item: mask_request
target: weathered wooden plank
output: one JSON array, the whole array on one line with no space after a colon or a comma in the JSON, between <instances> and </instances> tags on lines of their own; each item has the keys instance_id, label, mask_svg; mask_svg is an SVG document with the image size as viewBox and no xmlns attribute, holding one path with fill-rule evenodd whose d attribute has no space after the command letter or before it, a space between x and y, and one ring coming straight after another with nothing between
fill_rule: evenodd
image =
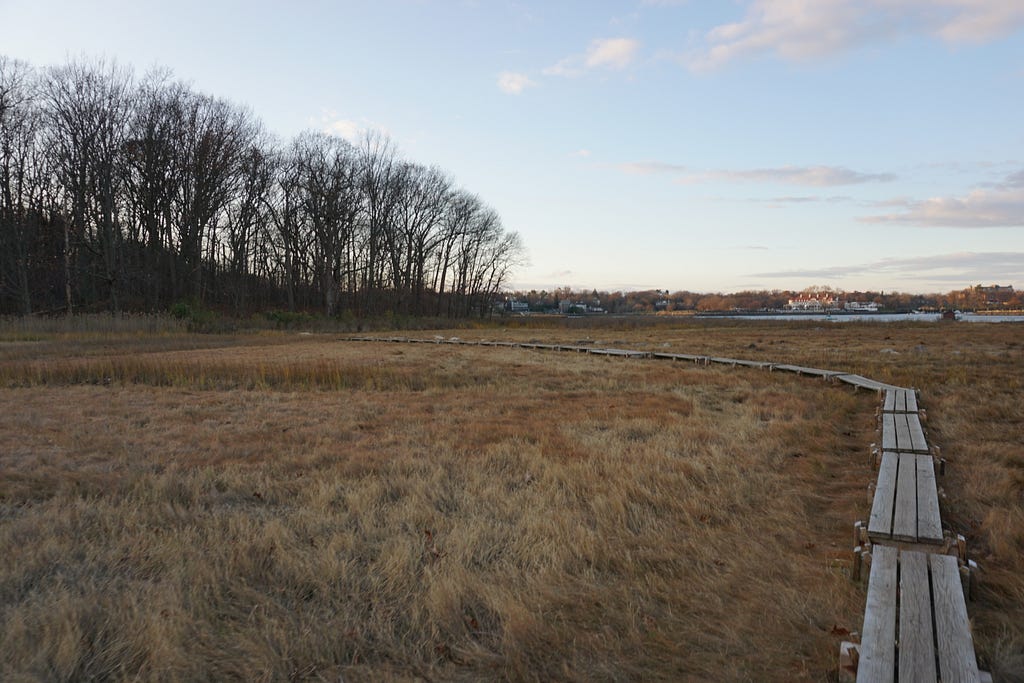
<instances>
[{"instance_id":1,"label":"weathered wooden plank","mask_svg":"<svg viewBox=\"0 0 1024 683\"><path fill-rule=\"evenodd\" d=\"M890 452L883 452L874 497L869 523L868 532L871 537L891 538L896 491L898 458L897 454Z\"/></svg>"},{"instance_id":2,"label":"weathered wooden plank","mask_svg":"<svg viewBox=\"0 0 1024 683\"><path fill-rule=\"evenodd\" d=\"M898 451L898 445L896 431L896 419L894 414L886 413L882 417L882 445L883 451Z\"/></svg>"},{"instance_id":3,"label":"weathered wooden plank","mask_svg":"<svg viewBox=\"0 0 1024 683\"><path fill-rule=\"evenodd\" d=\"M941 543L943 539L933 459L930 455L915 455L917 479L917 498L918 540L922 542Z\"/></svg>"},{"instance_id":4,"label":"weathered wooden plank","mask_svg":"<svg viewBox=\"0 0 1024 683\"><path fill-rule=\"evenodd\" d=\"M665 356L660 356L653 354L657 357L665 357L670 356L675 360L684 360L696 363L706 363L708 359L706 356L691 354L665 354Z\"/></svg>"},{"instance_id":5,"label":"weathered wooden plank","mask_svg":"<svg viewBox=\"0 0 1024 683\"><path fill-rule=\"evenodd\" d=\"M789 364L776 364L772 367L776 370L780 370L798 374L816 374L820 372L815 369Z\"/></svg>"},{"instance_id":6,"label":"weathered wooden plank","mask_svg":"<svg viewBox=\"0 0 1024 683\"><path fill-rule=\"evenodd\" d=\"M899 601L899 683L922 681L936 682L936 673L934 643L932 628L932 610L928 572L928 562L926 553L905 551L900 556Z\"/></svg>"},{"instance_id":7,"label":"weathered wooden plank","mask_svg":"<svg viewBox=\"0 0 1024 683\"><path fill-rule=\"evenodd\" d=\"M733 364L735 365L760 369L763 369L770 366L771 364L767 362L737 359L733 359Z\"/></svg>"},{"instance_id":8,"label":"weathered wooden plank","mask_svg":"<svg viewBox=\"0 0 1024 683\"><path fill-rule=\"evenodd\" d=\"M897 449L900 451L912 451L912 445L910 431L905 414L894 414L894 420L896 435Z\"/></svg>"},{"instance_id":9,"label":"weathered wooden plank","mask_svg":"<svg viewBox=\"0 0 1024 683\"><path fill-rule=\"evenodd\" d=\"M877 391L900 388L891 385L866 378L862 376L853 374L838 373L834 376L837 380L860 388L864 388Z\"/></svg>"},{"instance_id":10,"label":"weathered wooden plank","mask_svg":"<svg viewBox=\"0 0 1024 683\"><path fill-rule=\"evenodd\" d=\"M886 390L883 405L883 412L895 412L896 399L898 390Z\"/></svg>"},{"instance_id":11,"label":"weathered wooden plank","mask_svg":"<svg viewBox=\"0 0 1024 683\"><path fill-rule=\"evenodd\" d=\"M601 349L588 349L589 353L597 355L604 355L621 357L640 358L648 357L650 353L646 352L622 349L606 348Z\"/></svg>"},{"instance_id":12,"label":"weathered wooden plank","mask_svg":"<svg viewBox=\"0 0 1024 683\"><path fill-rule=\"evenodd\" d=\"M886 390L883 412L906 413L910 413L917 412L917 404L915 391L912 389L898 387L894 387Z\"/></svg>"},{"instance_id":13,"label":"weathered wooden plank","mask_svg":"<svg viewBox=\"0 0 1024 683\"><path fill-rule=\"evenodd\" d=\"M930 558L932 577L932 588L939 668L942 683L978 682L980 678L975 656L966 607L960 581L959 570L956 558L948 555L931 554Z\"/></svg>"},{"instance_id":14,"label":"weathered wooden plank","mask_svg":"<svg viewBox=\"0 0 1024 683\"><path fill-rule=\"evenodd\" d=\"M858 683L882 683L894 680L896 656L897 560L897 548L875 545L871 566L857 678Z\"/></svg>"},{"instance_id":15,"label":"weathered wooden plank","mask_svg":"<svg viewBox=\"0 0 1024 683\"><path fill-rule=\"evenodd\" d=\"M909 435L909 450L919 453L928 453L928 446L919 417L918 413L909 413L906 415Z\"/></svg>"},{"instance_id":16,"label":"weathered wooden plank","mask_svg":"<svg viewBox=\"0 0 1024 683\"><path fill-rule=\"evenodd\" d=\"M917 542L917 508L916 459L913 454L901 453L898 456L898 473L894 508L893 531L893 539L913 542Z\"/></svg>"}]
</instances>

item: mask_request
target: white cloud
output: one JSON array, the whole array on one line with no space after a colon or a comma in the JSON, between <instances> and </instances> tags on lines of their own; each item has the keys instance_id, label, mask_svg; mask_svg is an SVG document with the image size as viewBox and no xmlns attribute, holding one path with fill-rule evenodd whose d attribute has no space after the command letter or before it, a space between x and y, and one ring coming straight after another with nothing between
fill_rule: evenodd
<instances>
[{"instance_id":1,"label":"white cloud","mask_svg":"<svg viewBox=\"0 0 1024 683\"><path fill-rule=\"evenodd\" d=\"M580 158L588 158L592 156L592 152L587 149L579 149L572 153L572 157L573 156Z\"/></svg>"},{"instance_id":2,"label":"white cloud","mask_svg":"<svg viewBox=\"0 0 1024 683\"><path fill-rule=\"evenodd\" d=\"M900 212L860 217L861 222L885 224L889 223L928 227L981 228L1002 227L1024 227L1024 185L1007 189L994 190L982 189L972 191L964 197L935 197L923 200L895 200L887 204L901 208Z\"/></svg>"},{"instance_id":3,"label":"white cloud","mask_svg":"<svg viewBox=\"0 0 1024 683\"><path fill-rule=\"evenodd\" d=\"M614 38L593 40L585 53L581 55L573 55L565 58L551 66L544 68L542 72L546 75L569 77L579 76L591 70L601 69L622 70L629 66L635 59L640 43L632 38Z\"/></svg>"},{"instance_id":4,"label":"white cloud","mask_svg":"<svg viewBox=\"0 0 1024 683\"><path fill-rule=\"evenodd\" d=\"M788 166L773 168L726 170L696 170L682 165L660 162L637 162L620 165L623 172L639 174L665 173L677 176L675 181L684 184L715 182L753 182L822 187L828 187L876 182L887 182L895 180L896 176L889 173L863 173L842 167L818 165L812 166Z\"/></svg>"},{"instance_id":5,"label":"white cloud","mask_svg":"<svg viewBox=\"0 0 1024 683\"><path fill-rule=\"evenodd\" d=\"M626 38L615 38L611 39L593 41L586 54L585 65L589 68L609 68L619 70L626 68L633 60L640 44L635 40Z\"/></svg>"},{"instance_id":6,"label":"white cloud","mask_svg":"<svg viewBox=\"0 0 1024 683\"><path fill-rule=\"evenodd\" d=\"M326 123L322 127L323 132L350 140L356 139L362 129L359 123L351 120L343 119L337 119Z\"/></svg>"},{"instance_id":7,"label":"white cloud","mask_svg":"<svg viewBox=\"0 0 1024 683\"><path fill-rule=\"evenodd\" d=\"M343 138L352 142L356 141L363 133L370 131L377 131L389 136L389 132L385 127L366 120L358 121L340 117L337 111L324 109L319 120L310 119L310 125L317 128L323 133Z\"/></svg>"},{"instance_id":8,"label":"white cloud","mask_svg":"<svg viewBox=\"0 0 1024 683\"><path fill-rule=\"evenodd\" d=\"M926 34L950 42L987 42L1010 34L1024 26L1024 4L1018 0L754 0L742 21L717 26L707 33L705 47L685 60L692 70L710 70L741 58L764 54L773 54L788 60L802 61L839 53L862 45L887 41L899 35Z\"/></svg>"},{"instance_id":9,"label":"white cloud","mask_svg":"<svg viewBox=\"0 0 1024 683\"><path fill-rule=\"evenodd\" d=\"M525 89L536 85L527 75L520 73L506 71L498 75L498 87L507 94L518 95L522 93Z\"/></svg>"},{"instance_id":10,"label":"white cloud","mask_svg":"<svg viewBox=\"0 0 1024 683\"><path fill-rule=\"evenodd\" d=\"M908 258L886 258L874 262L807 269L797 269L753 274L752 277L790 280L796 278L835 279L850 277L890 278L913 280L926 280L932 282L967 283L989 281L1012 281L1024 271L1024 252L958 252L954 253Z\"/></svg>"}]
</instances>

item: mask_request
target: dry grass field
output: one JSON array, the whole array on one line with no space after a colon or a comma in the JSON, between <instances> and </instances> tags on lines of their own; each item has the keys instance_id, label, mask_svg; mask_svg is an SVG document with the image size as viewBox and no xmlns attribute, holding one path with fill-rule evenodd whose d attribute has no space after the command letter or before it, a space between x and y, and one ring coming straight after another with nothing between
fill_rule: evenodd
<instances>
[{"instance_id":1,"label":"dry grass field","mask_svg":"<svg viewBox=\"0 0 1024 683\"><path fill-rule=\"evenodd\" d=\"M865 590L848 579L852 524L870 511L868 444L875 440L875 395L783 373L501 348L345 342L340 335L277 334L192 335L172 325L135 324L111 329L0 329L0 637L0 680L49 680L832 680L836 675L838 643L860 628ZM982 663L1004 681L1024 677L1024 408L1020 402L1024 365L1021 328L1007 325L888 325L630 320L611 322L569 321L435 333L473 338L595 342L606 346L723 355L846 370L921 389L930 439L950 463L941 481L943 517L965 536L983 571L971 612Z\"/></svg>"}]
</instances>

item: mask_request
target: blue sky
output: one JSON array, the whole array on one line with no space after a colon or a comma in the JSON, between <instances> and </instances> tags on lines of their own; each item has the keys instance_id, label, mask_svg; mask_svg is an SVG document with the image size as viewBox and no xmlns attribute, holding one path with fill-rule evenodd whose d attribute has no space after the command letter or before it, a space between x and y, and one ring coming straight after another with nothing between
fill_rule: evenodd
<instances>
[{"instance_id":1,"label":"blue sky","mask_svg":"<svg viewBox=\"0 0 1024 683\"><path fill-rule=\"evenodd\" d=\"M250 106L272 132L285 139L308 127L350 137L367 128L383 129L412 160L440 166L498 210L507 227L522 234L529 258L512 279L516 286L730 291L827 285L843 289L945 291L983 282L1024 286L1024 32L1024 2L1017 0L637 0L616 2L381 0L374 2L175 1L63 2L0 0L0 53L44 67L81 55L113 58L141 73L153 65L165 66L196 88Z\"/></svg>"}]
</instances>

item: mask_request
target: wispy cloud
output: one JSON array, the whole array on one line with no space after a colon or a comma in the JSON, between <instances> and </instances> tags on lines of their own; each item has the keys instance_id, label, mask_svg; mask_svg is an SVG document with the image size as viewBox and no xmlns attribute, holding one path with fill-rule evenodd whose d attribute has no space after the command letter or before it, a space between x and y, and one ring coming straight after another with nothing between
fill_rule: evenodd
<instances>
[{"instance_id":1,"label":"wispy cloud","mask_svg":"<svg viewBox=\"0 0 1024 683\"><path fill-rule=\"evenodd\" d=\"M985 188L973 190L963 197L934 197L922 200L908 199L895 199L879 204L899 209L895 212L859 217L860 221L868 223L899 224L927 227L977 228L1008 227L1024 227L1024 169L1009 175L1000 183L991 184Z\"/></svg>"},{"instance_id":2,"label":"wispy cloud","mask_svg":"<svg viewBox=\"0 0 1024 683\"><path fill-rule=\"evenodd\" d=\"M343 138L350 141L355 141L359 136L368 131L378 131L386 135L390 134L387 128L379 124L364 119L356 120L341 117L337 111L324 109L318 121L310 117L309 124L326 134Z\"/></svg>"},{"instance_id":3,"label":"wispy cloud","mask_svg":"<svg viewBox=\"0 0 1024 683\"><path fill-rule=\"evenodd\" d=\"M542 74L552 76L575 77L596 69L621 70L629 66L635 59L640 43L632 38L617 37L593 40L585 53L569 56L550 66L543 69Z\"/></svg>"},{"instance_id":4,"label":"wispy cloud","mask_svg":"<svg viewBox=\"0 0 1024 683\"><path fill-rule=\"evenodd\" d=\"M705 35L705 47L685 60L690 68L696 70L714 69L736 60L763 54L772 54L787 60L802 61L839 53L865 45L891 40L901 35L926 34L953 43L990 41L1010 34L1024 26L1024 4L1014 0L754 0L742 21L716 26Z\"/></svg>"},{"instance_id":5,"label":"wispy cloud","mask_svg":"<svg viewBox=\"0 0 1024 683\"><path fill-rule=\"evenodd\" d=\"M627 173L640 174L652 174L657 173L674 175L676 182L687 184L715 182L748 182L781 184L820 187L828 187L878 182L889 182L895 180L896 176L890 173L864 173L837 166L787 166L772 168L725 170L700 170L681 165L656 161L654 162L633 162L620 165L620 169Z\"/></svg>"},{"instance_id":6,"label":"wispy cloud","mask_svg":"<svg viewBox=\"0 0 1024 683\"><path fill-rule=\"evenodd\" d=\"M515 72L506 71L499 74L497 83L499 88L507 94L518 95L528 88L537 85L527 75Z\"/></svg>"},{"instance_id":7,"label":"wispy cloud","mask_svg":"<svg viewBox=\"0 0 1024 683\"><path fill-rule=\"evenodd\" d=\"M794 279L798 278L837 279L848 277L863 277L926 280L937 282L969 283L986 282L1014 282L1024 270L1024 252L959 252L954 253L902 259L890 258L868 263L805 269L795 269L753 274L752 277L771 279Z\"/></svg>"},{"instance_id":8,"label":"wispy cloud","mask_svg":"<svg viewBox=\"0 0 1024 683\"><path fill-rule=\"evenodd\" d=\"M789 205L820 203L825 203L834 204L852 201L853 197L837 195L828 196L786 196L766 198L753 198L745 201L758 204L764 204L772 208L778 208Z\"/></svg>"}]
</instances>

